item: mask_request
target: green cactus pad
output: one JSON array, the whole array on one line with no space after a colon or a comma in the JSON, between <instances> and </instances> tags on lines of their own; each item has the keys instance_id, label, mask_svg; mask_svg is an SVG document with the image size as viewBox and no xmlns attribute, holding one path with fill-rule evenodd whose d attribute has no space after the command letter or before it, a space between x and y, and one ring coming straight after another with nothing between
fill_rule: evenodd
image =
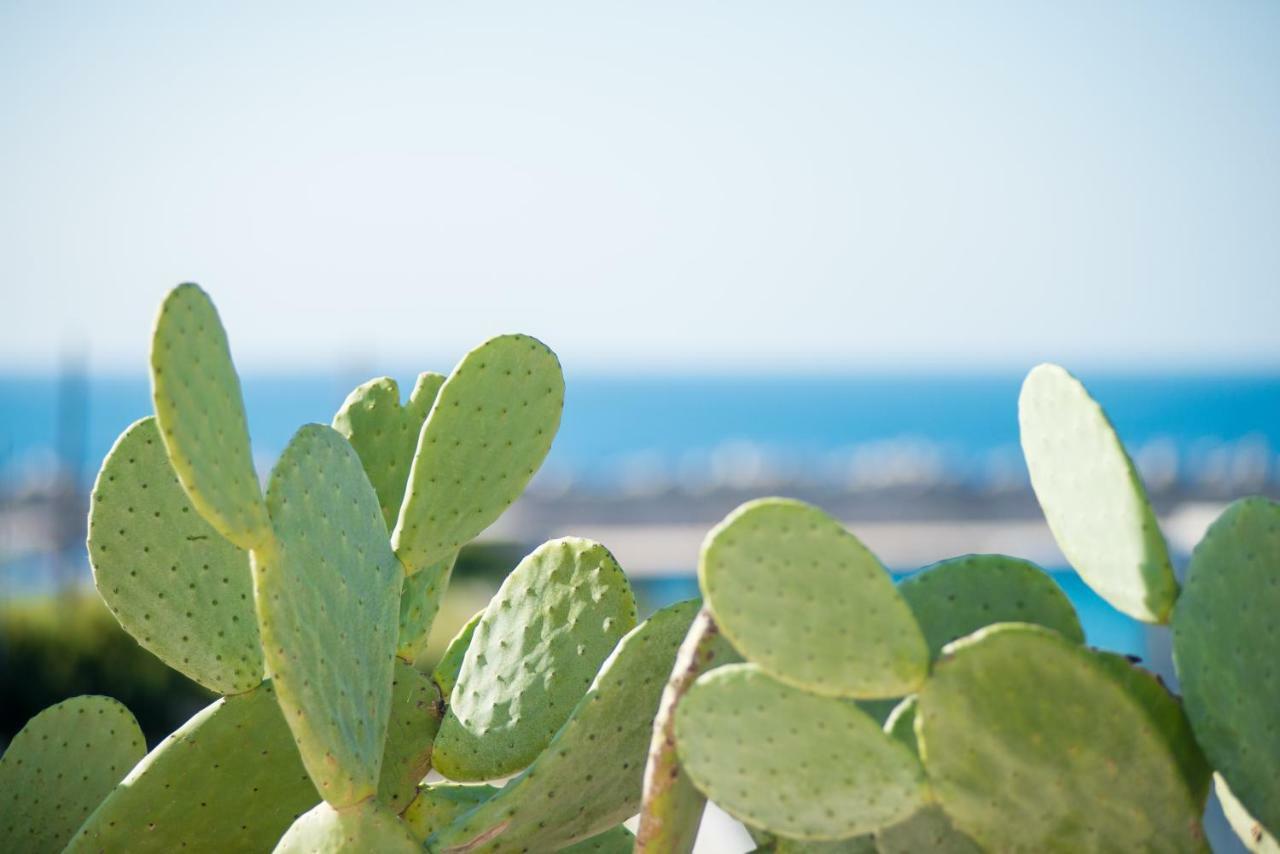
<instances>
[{"instance_id":1,"label":"green cactus pad","mask_svg":"<svg viewBox=\"0 0 1280 854\"><path fill-rule=\"evenodd\" d=\"M371 380L353 390L333 419L331 426L345 437L356 451L378 497L383 517L389 531L393 529L397 520L422 426L445 378L437 373L421 373L407 403L402 406L398 384L388 377Z\"/></svg>"},{"instance_id":2,"label":"green cactus pad","mask_svg":"<svg viewBox=\"0 0 1280 854\"><path fill-rule=\"evenodd\" d=\"M564 381L559 363L553 352L536 339L521 335L506 335L491 339L466 355L443 384L421 433L409 479L409 485L393 536L394 549L411 573L439 562L489 527L520 494L544 460L559 425L564 397Z\"/></svg>"},{"instance_id":3,"label":"green cactus pad","mask_svg":"<svg viewBox=\"0 0 1280 854\"><path fill-rule=\"evenodd\" d=\"M443 705L437 689L430 679L408 664L396 661L391 710L380 776L378 799L397 813L401 813L415 796L418 784L430 770L432 743L439 726Z\"/></svg>"},{"instance_id":4,"label":"green cactus pad","mask_svg":"<svg viewBox=\"0 0 1280 854\"><path fill-rule=\"evenodd\" d=\"M1196 741L1189 721L1178 698L1167 689L1160 678L1135 664L1125 656L1113 653L1093 650L1092 654L1095 660L1125 688L1147 714L1150 721L1174 757L1196 804L1203 806L1208 797L1212 771Z\"/></svg>"},{"instance_id":5,"label":"green cactus pad","mask_svg":"<svg viewBox=\"0 0 1280 854\"><path fill-rule=\"evenodd\" d=\"M631 854L635 844L635 835L624 826L619 826L583 841L569 846L561 850L561 854Z\"/></svg>"},{"instance_id":6,"label":"green cactus pad","mask_svg":"<svg viewBox=\"0 0 1280 854\"><path fill-rule=\"evenodd\" d=\"M875 850L880 854L916 854L920 852L931 852L935 854L979 854L982 850L974 841L957 829L939 806L930 804L924 807L904 821L875 833Z\"/></svg>"},{"instance_id":7,"label":"green cactus pad","mask_svg":"<svg viewBox=\"0 0 1280 854\"><path fill-rule=\"evenodd\" d=\"M676 652L700 605L688 600L660 610L625 636L601 668L594 682L549 746L530 767L491 798L430 838L427 846L435 853L551 851L600 834L635 814L640 805L642 778L652 722Z\"/></svg>"},{"instance_id":8,"label":"green cactus pad","mask_svg":"<svg viewBox=\"0 0 1280 854\"><path fill-rule=\"evenodd\" d=\"M83 821L145 754L145 740L133 716L121 703L103 696L81 696L65 700L38 713L15 735L0 760L0 851L37 853L62 851Z\"/></svg>"},{"instance_id":9,"label":"green cactus pad","mask_svg":"<svg viewBox=\"0 0 1280 854\"><path fill-rule=\"evenodd\" d=\"M204 291L194 284L184 284L168 293L155 322L151 352L152 395L158 425L175 473L197 511L221 534L242 549L253 549L270 538L270 525L254 467L239 380L232 363L226 336L214 305Z\"/></svg>"},{"instance_id":10,"label":"green cactus pad","mask_svg":"<svg viewBox=\"0 0 1280 854\"><path fill-rule=\"evenodd\" d=\"M1043 625L1078 643L1084 643L1084 634L1071 602L1059 586L1042 570L1031 562L1002 555L968 555L936 563L902 582L898 589L911 608L924 634L932 657L936 657L944 646L981 628L999 622L1023 622Z\"/></svg>"},{"instance_id":11,"label":"green cactus pad","mask_svg":"<svg viewBox=\"0 0 1280 854\"><path fill-rule=\"evenodd\" d=\"M806 692L776 680L752 663L721 667L698 678L676 709L676 740L683 767L695 784L713 801L740 820L795 839L832 840L868 833L906 818L924 803L926 792L923 769L909 749L885 735L875 721L851 703Z\"/></svg>"},{"instance_id":12,"label":"green cactus pad","mask_svg":"<svg viewBox=\"0 0 1280 854\"><path fill-rule=\"evenodd\" d=\"M894 708L883 723L883 731L891 737L904 745L914 754L918 755L918 747L915 736L915 719L918 700L914 695L905 698Z\"/></svg>"},{"instance_id":13,"label":"green cactus pad","mask_svg":"<svg viewBox=\"0 0 1280 854\"><path fill-rule=\"evenodd\" d=\"M450 642L432 674L432 679L447 703L457 682L467 651L480 620L486 612L482 609L464 625Z\"/></svg>"},{"instance_id":14,"label":"green cactus pad","mask_svg":"<svg viewBox=\"0 0 1280 854\"><path fill-rule=\"evenodd\" d=\"M790 839L778 836L768 843L759 847L756 851L766 851L775 854L877 854L874 836L868 834L842 840L832 841L821 841Z\"/></svg>"},{"instance_id":15,"label":"green cactus pad","mask_svg":"<svg viewBox=\"0 0 1280 854\"><path fill-rule=\"evenodd\" d=\"M1197 803L1167 742L1141 704L1093 653L1045 628L1026 624L1002 624L983 629L947 648L919 695L916 726L921 751L937 800L957 827L987 850L1065 851L1110 850L1206 851Z\"/></svg>"},{"instance_id":16,"label":"green cactus pad","mask_svg":"<svg viewBox=\"0 0 1280 854\"><path fill-rule=\"evenodd\" d=\"M1044 363L1031 371L1024 382L1019 401L1021 440L1033 487L1057 544L1083 580L1117 609L1137 619L1152 623L1167 623L1178 591L1166 545L1140 478L1103 410L1090 396L1082 384L1061 367Z\"/></svg>"},{"instance_id":17,"label":"green cactus pad","mask_svg":"<svg viewBox=\"0 0 1280 854\"><path fill-rule=\"evenodd\" d=\"M375 495L351 446L340 434L320 424L301 427L280 458L272 474L267 499L276 538L272 547L253 552L253 571L259 623L267 665L303 760L325 799L339 808L372 796L377 786L391 700L399 593L403 572L389 545Z\"/></svg>"},{"instance_id":18,"label":"green cactus pad","mask_svg":"<svg viewBox=\"0 0 1280 854\"><path fill-rule=\"evenodd\" d=\"M419 786L416 796L401 816L419 841L424 841L432 834L445 828L462 815L490 798L499 791L497 787L485 784L475 785L443 783Z\"/></svg>"},{"instance_id":19,"label":"green cactus pad","mask_svg":"<svg viewBox=\"0 0 1280 854\"><path fill-rule=\"evenodd\" d=\"M67 850L73 854L106 851L158 852L268 851L296 817L314 805L319 797L299 758L270 683L265 683L251 692L218 700L200 712L149 753L89 817Z\"/></svg>"},{"instance_id":20,"label":"green cactus pad","mask_svg":"<svg viewBox=\"0 0 1280 854\"><path fill-rule=\"evenodd\" d=\"M117 620L138 642L169 665L218 694L246 692L261 682L264 667L254 608L248 555L217 533L192 507L172 470L153 417L136 422L122 434L104 462L92 492L89 519L88 549L96 587Z\"/></svg>"},{"instance_id":21,"label":"green cactus pad","mask_svg":"<svg viewBox=\"0 0 1280 854\"><path fill-rule=\"evenodd\" d=\"M1213 768L1223 776L1244 808L1274 834L1280 834L1280 680L1280 567L1280 504L1261 498L1249 498L1231 504L1211 527L1192 554L1184 591L1177 604L1173 622L1173 653L1187 714L1199 743Z\"/></svg>"},{"instance_id":22,"label":"green cactus pad","mask_svg":"<svg viewBox=\"0 0 1280 854\"><path fill-rule=\"evenodd\" d=\"M421 847L411 834L408 827L398 816L376 801L364 801L339 810L324 801L297 819L274 847L275 854L363 854L368 851L383 854L421 854Z\"/></svg>"},{"instance_id":23,"label":"green cactus pad","mask_svg":"<svg viewBox=\"0 0 1280 854\"><path fill-rule=\"evenodd\" d=\"M1238 801L1221 775L1214 773L1213 778L1214 788L1225 816L1233 830L1247 849L1255 854L1280 854L1280 842L1263 827L1261 823L1254 819Z\"/></svg>"},{"instance_id":24,"label":"green cactus pad","mask_svg":"<svg viewBox=\"0 0 1280 854\"><path fill-rule=\"evenodd\" d=\"M575 537L549 541L532 552L510 573L482 615L467 651L434 747L433 767L447 778L463 782L496 779L523 769L542 751L568 717L618 640L636 625L636 604L628 581L612 555L600 544Z\"/></svg>"},{"instance_id":25,"label":"green cactus pad","mask_svg":"<svg viewBox=\"0 0 1280 854\"><path fill-rule=\"evenodd\" d=\"M910 610L875 556L838 522L815 507L797 501L773 498L750 502L738 508L708 535L702 550L698 576L704 597L721 631L741 654L776 678L816 694L874 699L913 693L928 672L928 649Z\"/></svg>"},{"instance_id":26,"label":"green cactus pad","mask_svg":"<svg viewBox=\"0 0 1280 854\"><path fill-rule=\"evenodd\" d=\"M425 653L431 630L458 555L454 552L443 560L404 578L401 591L397 655L401 660L411 663Z\"/></svg>"}]
</instances>

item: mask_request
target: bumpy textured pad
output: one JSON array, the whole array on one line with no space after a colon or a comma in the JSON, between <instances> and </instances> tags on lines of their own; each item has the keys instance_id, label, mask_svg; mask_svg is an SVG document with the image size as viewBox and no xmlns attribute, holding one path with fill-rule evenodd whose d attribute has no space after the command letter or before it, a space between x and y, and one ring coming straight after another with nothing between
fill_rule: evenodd
<instances>
[{"instance_id":1,"label":"bumpy textured pad","mask_svg":"<svg viewBox=\"0 0 1280 854\"><path fill-rule=\"evenodd\" d=\"M1258 497L1234 502L1212 526L1193 553L1183 593L1177 604L1173 624L1174 657L1187 714L1198 741L1213 768L1224 776L1238 800L1271 832L1280 836L1280 667L1280 505Z\"/></svg>"},{"instance_id":2,"label":"bumpy textured pad","mask_svg":"<svg viewBox=\"0 0 1280 854\"><path fill-rule=\"evenodd\" d=\"M346 437L356 451L377 494L383 517L390 532L396 523L421 429L444 379L439 373L421 373L407 403L402 407L398 385L395 380L387 377L371 380L353 390L332 420L332 427Z\"/></svg>"},{"instance_id":3,"label":"bumpy textured pad","mask_svg":"<svg viewBox=\"0 0 1280 854\"><path fill-rule=\"evenodd\" d=\"M105 851L158 852L268 851L294 820L318 801L318 795L299 758L269 682L250 692L218 700L197 714L147 755L86 821L67 850L76 854Z\"/></svg>"},{"instance_id":4,"label":"bumpy textured pad","mask_svg":"<svg viewBox=\"0 0 1280 854\"><path fill-rule=\"evenodd\" d=\"M1238 801L1221 775L1215 773L1213 777L1214 787L1224 814L1233 830L1248 850L1257 854L1280 854L1280 842L1264 828L1260 822L1253 818Z\"/></svg>"},{"instance_id":5,"label":"bumpy textured pad","mask_svg":"<svg viewBox=\"0 0 1280 854\"><path fill-rule=\"evenodd\" d=\"M934 854L980 854L981 850L975 842L956 828L941 808L932 804L924 807L904 821L875 833L875 850L880 854L917 854L922 851Z\"/></svg>"},{"instance_id":6,"label":"bumpy textured pad","mask_svg":"<svg viewBox=\"0 0 1280 854\"><path fill-rule=\"evenodd\" d=\"M911 750L887 736L871 718L850 702L812 694L773 679L753 663L721 667L698 678L676 709L676 741L685 772L711 800L742 821L796 839L841 839L873 831L906 818L924 803L926 792L923 770Z\"/></svg>"},{"instance_id":7,"label":"bumpy textured pad","mask_svg":"<svg viewBox=\"0 0 1280 854\"><path fill-rule=\"evenodd\" d=\"M796 840L778 837L768 844L755 850L774 852L774 854L877 854L874 836L867 834L843 840L831 841Z\"/></svg>"},{"instance_id":8,"label":"bumpy textured pad","mask_svg":"<svg viewBox=\"0 0 1280 854\"><path fill-rule=\"evenodd\" d=\"M401 591L397 655L401 660L412 663L426 651L431 631L458 555L454 553L441 561L404 578Z\"/></svg>"},{"instance_id":9,"label":"bumpy textured pad","mask_svg":"<svg viewBox=\"0 0 1280 854\"><path fill-rule=\"evenodd\" d=\"M415 796L418 784L430 770L432 743L438 728L443 709L443 703L437 689L430 679L408 664L396 661L391 710L380 776L378 799L397 813L401 813Z\"/></svg>"},{"instance_id":10,"label":"bumpy textured pad","mask_svg":"<svg viewBox=\"0 0 1280 854\"><path fill-rule=\"evenodd\" d=\"M1141 705L1091 652L1049 630L1027 624L1002 624L981 630L947 648L919 695L916 730L922 756L939 803L958 828L987 850L1064 851L1111 850L1205 851L1200 811L1164 738Z\"/></svg>"},{"instance_id":11,"label":"bumpy textured pad","mask_svg":"<svg viewBox=\"0 0 1280 854\"><path fill-rule=\"evenodd\" d=\"M446 777L460 782L497 779L523 769L542 751L568 717L618 640L636 625L636 604L627 578L604 546L578 537L548 541L529 555L511 572L484 611L467 651L434 747L433 767Z\"/></svg>"},{"instance_id":12,"label":"bumpy textured pad","mask_svg":"<svg viewBox=\"0 0 1280 854\"><path fill-rule=\"evenodd\" d=\"M461 628L450 642L432 674L432 679L447 703L457 682L468 649L480 620L485 613L483 609L477 613Z\"/></svg>"},{"instance_id":13,"label":"bumpy textured pad","mask_svg":"<svg viewBox=\"0 0 1280 854\"><path fill-rule=\"evenodd\" d=\"M929 667L927 646L914 617L876 557L839 523L818 509L798 501L774 498L750 502L738 508L707 536L698 569L701 590L718 626L736 649L776 678L817 694L866 698L896 697L915 691Z\"/></svg>"},{"instance_id":14,"label":"bumpy textured pad","mask_svg":"<svg viewBox=\"0 0 1280 854\"><path fill-rule=\"evenodd\" d=\"M255 548L270 537L270 526L253 463L241 391L219 316L207 294L194 284L184 284L168 293L156 320L151 349L152 396L158 424L175 472L198 512L221 534L243 549Z\"/></svg>"},{"instance_id":15,"label":"bumpy textured pad","mask_svg":"<svg viewBox=\"0 0 1280 854\"><path fill-rule=\"evenodd\" d=\"M443 783L419 786L417 794L401 816L419 841L424 841L432 834L445 828L460 816L487 800L499 791L497 787L485 784L473 785Z\"/></svg>"},{"instance_id":16,"label":"bumpy textured pad","mask_svg":"<svg viewBox=\"0 0 1280 854\"><path fill-rule=\"evenodd\" d=\"M213 691L225 694L247 691L261 682L264 666L253 602L249 555L222 537L194 510L174 474L153 417L136 422L122 434L104 462L92 492L89 519L88 549L96 587L119 622L138 642L168 664Z\"/></svg>"},{"instance_id":17,"label":"bumpy textured pad","mask_svg":"<svg viewBox=\"0 0 1280 854\"><path fill-rule=\"evenodd\" d=\"M438 562L484 531L518 497L543 462L559 425L565 393L561 367L553 352L536 339L521 335L506 335L489 340L464 356L441 388L421 434L411 470L408 489L393 537L395 550L411 573Z\"/></svg>"},{"instance_id":18,"label":"bumpy textured pad","mask_svg":"<svg viewBox=\"0 0 1280 854\"><path fill-rule=\"evenodd\" d=\"M115 700L100 696L80 696L59 703L38 713L17 734L0 759L0 851L37 853L62 851L86 817L145 754L145 740L131 713Z\"/></svg>"},{"instance_id":19,"label":"bumpy textured pad","mask_svg":"<svg viewBox=\"0 0 1280 854\"><path fill-rule=\"evenodd\" d=\"M665 607L630 632L617 646L588 691L550 745L528 769L494 796L430 838L428 847L436 853L551 851L600 834L635 814L640 805L642 778L652 722L677 650L699 607L696 600Z\"/></svg>"},{"instance_id":20,"label":"bumpy textured pad","mask_svg":"<svg viewBox=\"0 0 1280 854\"><path fill-rule=\"evenodd\" d=\"M1141 621L1167 623L1178 589L1166 546L1140 478L1104 412L1080 383L1060 366L1044 364L1032 370L1023 384L1019 402L1021 440L1034 490L1057 544L1085 582L1119 610Z\"/></svg>"},{"instance_id":21,"label":"bumpy textured pad","mask_svg":"<svg viewBox=\"0 0 1280 854\"><path fill-rule=\"evenodd\" d=\"M1196 741L1189 721L1178 698L1168 691L1160 678L1136 665L1124 655L1094 650L1092 654L1095 660L1126 689L1144 711L1174 757L1196 804L1202 807L1206 802L1210 786L1212 770Z\"/></svg>"},{"instance_id":22,"label":"bumpy textured pad","mask_svg":"<svg viewBox=\"0 0 1280 854\"><path fill-rule=\"evenodd\" d=\"M635 836L624 826L619 826L583 841L562 849L561 854L631 854L634 848Z\"/></svg>"},{"instance_id":23,"label":"bumpy textured pad","mask_svg":"<svg viewBox=\"0 0 1280 854\"><path fill-rule=\"evenodd\" d=\"M1074 609L1064 592L1045 572L1031 562L1002 555L966 555L940 562L903 581L898 589L911 608L925 636L932 657L936 657L945 645L985 626L1000 622L1024 622L1043 625L1078 643L1084 643L1084 634Z\"/></svg>"},{"instance_id":24,"label":"bumpy textured pad","mask_svg":"<svg viewBox=\"0 0 1280 854\"><path fill-rule=\"evenodd\" d=\"M267 501L276 536L272 547L253 552L253 568L259 624L267 665L305 764L325 799L339 807L370 797L376 791L391 699L399 595L403 572L389 545L375 495L352 448L340 434L320 424L301 427L280 458L271 477Z\"/></svg>"},{"instance_id":25,"label":"bumpy textured pad","mask_svg":"<svg viewBox=\"0 0 1280 854\"><path fill-rule=\"evenodd\" d=\"M411 834L406 824L396 815L377 801L367 801L339 810L324 801L296 820L273 849L278 854L362 854L374 852L381 854L421 854L421 847Z\"/></svg>"}]
</instances>

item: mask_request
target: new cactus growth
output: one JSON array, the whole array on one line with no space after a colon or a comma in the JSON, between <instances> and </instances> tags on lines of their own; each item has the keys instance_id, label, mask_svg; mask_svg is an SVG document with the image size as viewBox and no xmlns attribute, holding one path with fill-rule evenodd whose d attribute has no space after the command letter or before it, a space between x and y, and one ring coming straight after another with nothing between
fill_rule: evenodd
<instances>
[{"instance_id":1,"label":"new cactus growth","mask_svg":"<svg viewBox=\"0 0 1280 854\"><path fill-rule=\"evenodd\" d=\"M638 810L644 758L657 699L696 604L676 605L636 627L635 601L625 576L604 546L577 538L549 542L520 563L491 605L460 635L432 677L411 667L431 627L458 551L514 501L544 459L559 423L564 387L555 354L528 336L500 336L469 352L449 376L422 374L406 404L392 380L373 380L352 393L329 425L305 425L277 461L264 494L254 469L245 411L226 336L209 296L192 284L170 292L157 318L151 358L155 413L126 429L102 467L91 501L89 549L97 588L123 627L164 661L222 696L144 756L141 736L126 709L103 697L72 699L35 717L1 759L0 849L42 851L406 851L558 849L613 852L631 849L631 833L617 825ZM444 772L463 779L489 779L524 772L506 787L472 786L441 810L442 792L461 788L422 785L435 756Z\"/></svg>"}]
</instances>

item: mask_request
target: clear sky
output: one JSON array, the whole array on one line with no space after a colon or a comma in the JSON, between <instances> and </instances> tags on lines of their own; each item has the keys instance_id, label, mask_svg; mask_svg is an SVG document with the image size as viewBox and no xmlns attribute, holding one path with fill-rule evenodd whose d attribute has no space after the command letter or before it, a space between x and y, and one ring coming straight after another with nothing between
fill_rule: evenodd
<instances>
[{"instance_id":1,"label":"clear sky","mask_svg":"<svg viewBox=\"0 0 1280 854\"><path fill-rule=\"evenodd\" d=\"M1280 368L1280 4L1268 2L1161 3L455 3L0 3L0 370L38 370L80 347L100 369L141 370L154 308L167 286L195 279L215 295L241 365L250 369L374 365L446 368L461 351L496 331L526 331L551 343L571 371L1021 369L1046 357L1079 366Z\"/></svg>"}]
</instances>

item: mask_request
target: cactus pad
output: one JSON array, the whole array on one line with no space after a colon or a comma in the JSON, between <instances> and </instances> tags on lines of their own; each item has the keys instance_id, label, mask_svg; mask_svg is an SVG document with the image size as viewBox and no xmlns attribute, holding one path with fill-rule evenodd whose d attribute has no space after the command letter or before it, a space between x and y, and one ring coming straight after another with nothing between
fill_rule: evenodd
<instances>
[{"instance_id":1,"label":"cactus pad","mask_svg":"<svg viewBox=\"0 0 1280 854\"><path fill-rule=\"evenodd\" d=\"M152 394L158 425L175 472L197 511L223 536L245 550L261 545L270 537L270 526L253 463L241 391L219 315L206 293L194 284L183 284L168 293L155 322L151 352Z\"/></svg>"},{"instance_id":2,"label":"cactus pad","mask_svg":"<svg viewBox=\"0 0 1280 854\"><path fill-rule=\"evenodd\" d=\"M425 652L431 630L458 555L453 553L440 562L405 577L402 583L399 611L399 626L397 648L397 656L404 661L412 663Z\"/></svg>"},{"instance_id":3,"label":"cactus pad","mask_svg":"<svg viewBox=\"0 0 1280 854\"><path fill-rule=\"evenodd\" d=\"M416 796L401 816L419 841L425 841L431 834L444 829L460 816L487 800L499 791L497 787L485 784L473 785L443 783L419 786Z\"/></svg>"},{"instance_id":4,"label":"cactus pad","mask_svg":"<svg viewBox=\"0 0 1280 854\"><path fill-rule=\"evenodd\" d=\"M248 555L217 533L193 508L174 474L152 417L138 421L123 433L104 462L92 492L89 519L88 548L96 587L117 620L138 642L168 664L214 692L226 694L250 690L262 681L263 661L254 609Z\"/></svg>"},{"instance_id":5,"label":"cactus pad","mask_svg":"<svg viewBox=\"0 0 1280 854\"><path fill-rule=\"evenodd\" d=\"M122 704L103 696L81 696L66 700L41 711L18 732L0 760L0 851L37 853L62 851L83 821L145 754L145 740L134 718Z\"/></svg>"},{"instance_id":6,"label":"cactus pad","mask_svg":"<svg viewBox=\"0 0 1280 854\"><path fill-rule=\"evenodd\" d=\"M924 771L911 751L882 732L876 722L851 703L806 692L773 679L753 663L721 667L698 678L676 709L676 739L683 769L709 798L740 820L795 839L832 840L864 834L907 818L926 801Z\"/></svg>"},{"instance_id":7,"label":"cactus pad","mask_svg":"<svg viewBox=\"0 0 1280 854\"><path fill-rule=\"evenodd\" d=\"M407 403L402 407L398 385L395 380L387 377L371 380L356 388L348 397L332 421L332 426L348 440L356 451L378 497L383 517L389 531L393 529L396 523L421 429L444 379L439 373L421 373Z\"/></svg>"},{"instance_id":8,"label":"cactus pad","mask_svg":"<svg viewBox=\"0 0 1280 854\"><path fill-rule=\"evenodd\" d=\"M1059 586L1042 570L1031 562L1007 556L992 555L970 555L942 561L903 581L898 589L911 608L924 634L932 657L936 657L944 646L981 628L999 622L1023 622L1043 625L1078 643L1084 643L1084 634L1071 602Z\"/></svg>"},{"instance_id":9,"label":"cactus pad","mask_svg":"<svg viewBox=\"0 0 1280 854\"><path fill-rule=\"evenodd\" d=\"M1247 811L1238 801L1221 775L1214 773L1213 778L1214 788L1225 816L1235 833L1247 849L1255 854L1280 854L1280 843L1255 819Z\"/></svg>"},{"instance_id":10,"label":"cactus pad","mask_svg":"<svg viewBox=\"0 0 1280 854\"><path fill-rule=\"evenodd\" d=\"M1233 503L1218 517L1192 554L1184 591L1176 606L1173 624L1173 651L1187 715L1208 761L1225 779L1242 806L1274 834L1280 834L1280 672L1280 620L1280 504L1261 498L1250 498Z\"/></svg>"},{"instance_id":11,"label":"cactus pad","mask_svg":"<svg viewBox=\"0 0 1280 854\"><path fill-rule=\"evenodd\" d=\"M937 800L958 828L988 850L1118 850L1205 851L1199 808L1166 741L1143 707L1091 652L1049 630L1027 624L1001 624L983 629L947 648L919 695L916 728L922 754Z\"/></svg>"},{"instance_id":12,"label":"cactus pad","mask_svg":"<svg viewBox=\"0 0 1280 854\"><path fill-rule=\"evenodd\" d=\"M589 540L566 538L545 543L525 558L507 577L477 624L435 743L433 765L443 776L460 781L490 780L508 775L526 767L546 746L567 718L620 638L636 625L636 604L625 575L606 548Z\"/></svg>"},{"instance_id":13,"label":"cactus pad","mask_svg":"<svg viewBox=\"0 0 1280 854\"><path fill-rule=\"evenodd\" d=\"M1117 609L1137 619L1153 623L1167 623L1178 589L1166 546L1140 478L1104 412L1079 381L1057 365L1043 364L1032 370L1024 382L1019 401L1021 440L1033 487L1057 544L1081 578Z\"/></svg>"},{"instance_id":14,"label":"cactus pad","mask_svg":"<svg viewBox=\"0 0 1280 854\"><path fill-rule=\"evenodd\" d=\"M390 810L376 801L364 801L339 810L326 802L322 802L296 820L273 849L278 854L356 854L360 852L377 852L381 854L421 854L421 849L404 822Z\"/></svg>"},{"instance_id":15,"label":"cactus pad","mask_svg":"<svg viewBox=\"0 0 1280 854\"><path fill-rule=\"evenodd\" d=\"M543 462L560 423L565 384L558 359L543 343L524 335L506 335L489 340L466 355L443 384L422 431L412 465L407 492L393 536L394 549L411 573L440 561L487 528L518 497Z\"/></svg>"},{"instance_id":16,"label":"cactus pad","mask_svg":"<svg viewBox=\"0 0 1280 854\"><path fill-rule=\"evenodd\" d=\"M432 674L432 679L447 704L455 686L476 628L485 612L483 609L476 614L461 628L450 642Z\"/></svg>"},{"instance_id":17,"label":"cactus pad","mask_svg":"<svg viewBox=\"0 0 1280 854\"><path fill-rule=\"evenodd\" d=\"M875 556L837 521L816 508L798 501L774 498L750 502L738 508L708 535L702 550L698 576L703 594L719 628L740 653L776 678L818 694L864 698L896 697L915 691L929 667L927 646L910 610Z\"/></svg>"},{"instance_id":18,"label":"cactus pad","mask_svg":"<svg viewBox=\"0 0 1280 854\"><path fill-rule=\"evenodd\" d=\"M620 825L593 837L562 849L561 854L630 854L634 851L635 837L625 826Z\"/></svg>"},{"instance_id":19,"label":"cactus pad","mask_svg":"<svg viewBox=\"0 0 1280 854\"><path fill-rule=\"evenodd\" d=\"M623 637L587 692L546 750L527 770L506 785L501 791L429 839L429 848L438 854L489 851L550 851L598 835L635 814L640 804L642 778L652 722L676 652L699 607L696 601L685 601L660 610Z\"/></svg>"},{"instance_id":20,"label":"cactus pad","mask_svg":"<svg viewBox=\"0 0 1280 854\"><path fill-rule=\"evenodd\" d=\"M428 773L431 763L432 742L438 729L443 706L439 693L430 679L408 664L396 661L391 710L381 770L378 799L397 813L402 813L416 794L417 785Z\"/></svg>"},{"instance_id":21,"label":"cactus pad","mask_svg":"<svg viewBox=\"0 0 1280 854\"><path fill-rule=\"evenodd\" d=\"M189 851L193 852L268 851L297 816L315 804L319 797L299 758L269 682L249 692L216 701L197 714L147 755L89 817L67 850L76 854L104 851L157 852Z\"/></svg>"},{"instance_id":22,"label":"cactus pad","mask_svg":"<svg viewBox=\"0 0 1280 854\"><path fill-rule=\"evenodd\" d=\"M935 854L978 854L982 851L972 839L956 829L944 811L937 805L929 804L904 821L875 833L875 850L880 854L915 854L919 852L931 852Z\"/></svg>"},{"instance_id":23,"label":"cactus pad","mask_svg":"<svg viewBox=\"0 0 1280 854\"><path fill-rule=\"evenodd\" d=\"M350 444L338 433L322 425L308 425L299 430L280 458L272 474L267 499L276 540L271 547L253 552L253 569L259 625L269 672L304 761L325 800L343 807L373 795L376 791L391 699L399 592L404 573L389 546L376 497Z\"/></svg>"},{"instance_id":24,"label":"cactus pad","mask_svg":"<svg viewBox=\"0 0 1280 854\"><path fill-rule=\"evenodd\" d=\"M790 839L783 837L776 837L770 842L756 849L762 852L767 851L776 854L877 854L875 839L872 835L868 834L842 840L832 841L819 841Z\"/></svg>"}]
</instances>

